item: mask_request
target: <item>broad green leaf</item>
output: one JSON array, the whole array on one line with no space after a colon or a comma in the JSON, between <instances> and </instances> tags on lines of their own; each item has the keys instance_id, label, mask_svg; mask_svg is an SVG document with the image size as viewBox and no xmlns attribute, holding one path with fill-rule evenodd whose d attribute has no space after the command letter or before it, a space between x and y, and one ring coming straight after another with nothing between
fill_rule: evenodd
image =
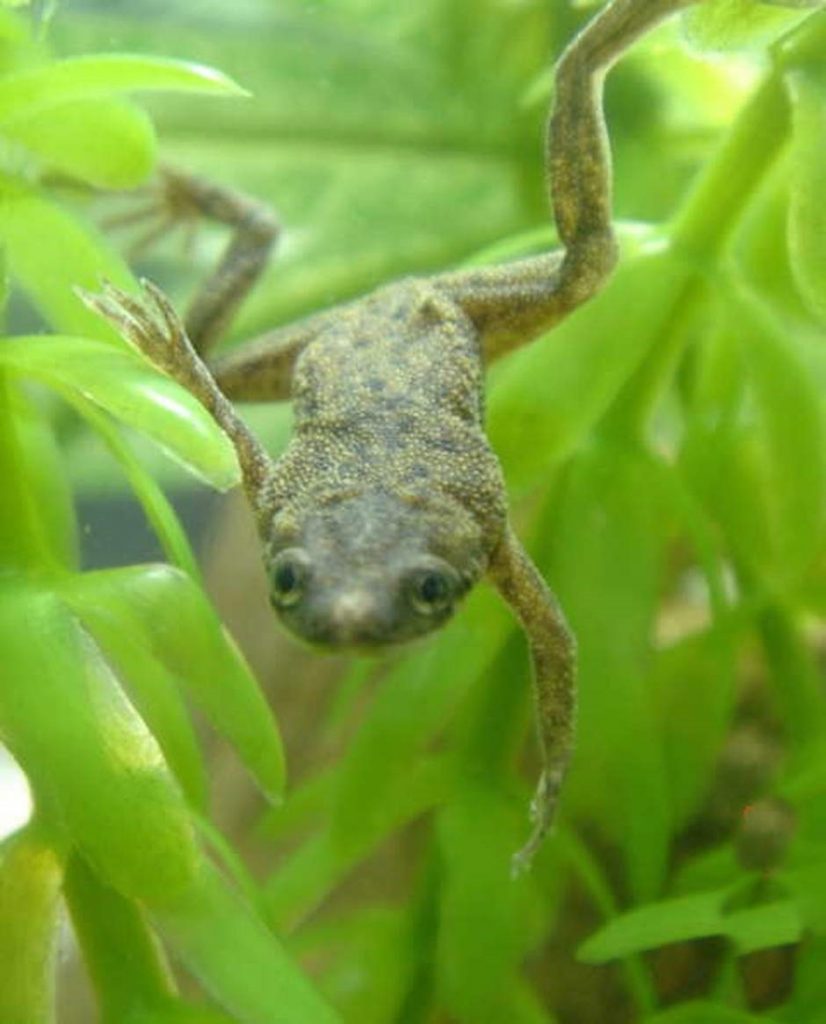
<instances>
[{"instance_id":1,"label":"broad green leaf","mask_svg":"<svg viewBox=\"0 0 826 1024\"><path fill-rule=\"evenodd\" d=\"M657 651L652 669L652 682L658 689L658 716L669 780L670 798L675 820L686 822L701 809L717 769L720 750L728 728L735 694L735 643L731 628L722 627L709 629Z\"/></svg>"},{"instance_id":2,"label":"broad green leaf","mask_svg":"<svg viewBox=\"0 0 826 1024\"><path fill-rule=\"evenodd\" d=\"M493 444L504 460L508 485L517 493L536 483L549 466L571 451L600 417L652 347L659 341L677 300L693 271L666 250L643 252L622 265L606 290L543 338L508 357L505 364L493 370L488 425Z\"/></svg>"},{"instance_id":3,"label":"broad green leaf","mask_svg":"<svg viewBox=\"0 0 826 1024\"><path fill-rule=\"evenodd\" d=\"M344 1019L362 1024L382 1024L400 1018L405 997L415 982L421 948L410 920L411 908L406 904L400 907L370 906L345 915L338 913L333 920L303 927L296 943L303 954L325 963L326 968L320 982L323 992L341 1012Z\"/></svg>"},{"instance_id":4,"label":"broad green leaf","mask_svg":"<svg viewBox=\"0 0 826 1024\"><path fill-rule=\"evenodd\" d=\"M601 963L633 953L656 948L667 944L721 934L724 930L722 908L728 893L726 889L661 901L636 908L610 921L581 945L577 953L578 959L588 963Z\"/></svg>"},{"instance_id":5,"label":"broad green leaf","mask_svg":"<svg viewBox=\"0 0 826 1024\"><path fill-rule=\"evenodd\" d=\"M771 516L774 544L772 569L776 581L792 587L810 565L823 543L826 524L826 407L785 326L755 301L741 296L732 314L740 325L745 364L751 374L759 411L759 426L763 444L760 461L765 482L763 492Z\"/></svg>"},{"instance_id":6,"label":"broad green leaf","mask_svg":"<svg viewBox=\"0 0 826 1024\"><path fill-rule=\"evenodd\" d=\"M796 952L794 976L794 988L783 1008L783 1020L795 1024L826 1024L826 973L823 969L826 955L826 938L819 936L808 936Z\"/></svg>"},{"instance_id":7,"label":"broad green leaf","mask_svg":"<svg viewBox=\"0 0 826 1024\"><path fill-rule=\"evenodd\" d=\"M94 574L91 582L84 581L83 589L91 596L82 609L83 623L96 640L142 718L146 723L163 752L166 761L193 807L205 808L207 791L206 774L197 740L176 681L163 663L149 652L143 630L130 628L133 624L115 617L103 602L110 599L106 587L100 597L100 605L94 602Z\"/></svg>"},{"instance_id":8,"label":"broad green leaf","mask_svg":"<svg viewBox=\"0 0 826 1024\"><path fill-rule=\"evenodd\" d=\"M49 843L45 835L31 826L4 841L0 846L0 1019L10 1024L51 1024L54 1018L54 978L63 869L61 856Z\"/></svg>"},{"instance_id":9,"label":"broad green leaf","mask_svg":"<svg viewBox=\"0 0 826 1024\"><path fill-rule=\"evenodd\" d=\"M792 267L799 289L813 310L826 322L826 210L823 203L824 185L826 180L826 77L821 63L800 68L787 73L785 78L792 103L792 134L789 224L789 244Z\"/></svg>"},{"instance_id":10,"label":"broad green leaf","mask_svg":"<svg viewBox=\"0 0 826 1024\"><path fill-rule=\"evenodd\" d=\"M161 57L126 54L103 54L105 55L75 57L52 62L44 66L7 75L0 83L0 127L31 117L49 108L60 107L67 102L111 95L118 92L138 90L183 90L215 95L242 96L246 92L219 71L203 66Z\"/></svg>"},{"instance_id":11,"label":"broad green leaf","mask_svg":"<svg viewBox=\"0 0 826 1024\"><path fill-rule=\"evenodd\" d=\"M476 592L446 630L437 638L432 638L429 646L401 658L394 669L381 677L381 684L358 734L351 742L341 764L338 789L332 809L332 838L343 855L360 844L381 818L386 798L394 799L395 787L407 777L411 760L450 720L463 699L506 638L510 622L502 604L490 593ZM526 672L525 689L529 688L529 678Z\"/></svg>"},{"instance_id":12,"label":"broad green leaf","mask_svg":"<svg viewBox=\"0 0 826 1024\"><path fill-rule=\"evenodd\" d=\"M214 999L245 1024L336 1024L340 1019L320 997L286 953L278 940L209 863L205 861L196 880L187 892L152 909L152 917L160 932L178 956Z\"/></svg>"},{"instance_id":13,"label":"broad green leaf","mask_svg":"<svg viewBox=\"0 0 826 1024\"><path fill-rule=\"evenodd\" d=\"M545 522L548 551L539 560L562 603L578 641L579 661L577 742L565 798L578 813L593 815L624 850L630 885L637 899L654 899L664 879L673 812L668 789L662 739L657 726L653 691L647 679L654 614L657 606L664 548L669 528L668 511L661 492L661 472L654 459L638 448L599 440L577 455L565 472Z\"/></svg>"},{"instance_id":14,"label":"broad green leaf","mask_svg":"<svg viewBox=\"0 0 826 1024\"><path fill-rule=\"evenodd\" d=\"M660 1013L645 1017L641 1024L772 1024L774 1018L770 1018L763 1014L757 1015L741 1010L730 1008L715 1002L698 1000L672 1007ZM816 1024L813 1020L807 1024Z\"/></svg>"},{"instance_id":15,"label":"broad green leaf","mask_svg":"<svg viewBox=\"0 0 826 1024\"><path fill-rule=\"evenodd\" d=\"M439 928L437 944L437 979L445 1005L454 1019L483 1024L498 1024L503 1021L531 1024L551 1020L535 1000L528 1000L518 977L520 963L537 939L542 917L536 912L541 903L534 876L526 874L517 879L510 879L511 857L524 839L524 820L512 802L486 784L478 785L467 779L438 817L437 832L443 879L440 889Z\"/></svg>"},{"instance_id":16,"label":"broad green leaf","mask_svg":"<svg viewBox=\"0 0 826 1024\"><path fill-rule=\"evenodd\" d=\"M133 188L147 178L154 166L156 151L156 139L152 122L143 110L120 99L95 98L78 100L39 112L5 127L4 134L20 144L43 161L50 170L58 170L95 187L113 189Z\"/></svg>"},{"instance_id":17,"label":"broad green leaf","mask_svg":"<svg viewBox=\"0 0 826 1024\"><path fill-rule=\"evenodd\" d=\"M264 899L268 919L279 929L292 928L312 912L359 862L365 860L376 847L394 833L444 800L449 792L452 781L451 766L440 758L428 758L407 768L404 777L394 775L391 788L383 787L375 803L364 811L370 827L359 826L356 841L351 840L343 847L329 828L305 841L271 876L265 884ZM284 810L289 813L289 799Z\"/></svg>"},{"instance_id":18,"label":"broad green leaf","mask_svg":"<svg viewBox=\"0 0 826 1024\"><path fill-rule=\"evenodd\" d=\"M683 24L689 41L700 50L724 50L750 48L764 49L781 34L794 28L809 13L804 9L794 9L807 6L808 0L802 3L792 0L771 5L757 0L707 0L687 11L683 18Z\"/></svg>"},{"instance_id":19,"label":"broad green leaf","mask_svg":"<svg viewBox=\"0 0 826 1024\"><path fill-rule=\"evenodd\" d=\"M124 261L109 250L101 238L56 204L14 179L0 176L0 241L5 248L8 271L12 278L55 329L88 337L114 341L119 337L116 331L82 303L72 289L78 285L95 290L103 277L126 289L134 288L134 282Z\"/></svg>"},{"instance_id":20,"label":"broad green leaf","mask_svg":"<svg viewBox=\"0 0 826 1024\"><path fill-rule=\"evenodd\" d=\"M280 799L284 782L284 755L275 720L248 666L198 586L183 573L163 564L96 572L73 578L61 590L77 614L88 620L92 629L104 628L108 636L122 630L138 640L153 657L170 672L201 707L216 730L232 743L263 792L273 800Z\"/></svg>"},{"instance_id":21,"label":"broad green leaf","mask_svg":"<svg viewBox=\"0 0 826 1024\"><path fill-rule=\"evenodd\" d=\"M738 952L743 955L758 950L797 943L801 938L804 924L793 900L780 900L726 914L724 919L725 933L734 942Z\"/></svg>"},{"instance_id":22,"label":"broad green leaf","mask_svg":"<svg viewBox=\"0 0 826 1024\"><path fill-rule=\"evenodd\" d=\"M50 593L7 584L0 595L0 634L4 658L4 682L0 695L0 734L29 778L37 801L56 810L73 841L103 879L126 895L148 900L163 900L190 884L199 859L185 800L165 765L159 747L131 705L97 647L57 597Z\"/></svg>"},{"instance_id":23,"label":"broad green leaf","mask_svg":"<svg viewBox=\"0 0 826 1024\"><path fill-rule=\"evenodd\" d=\"M131 900L123 896L100 880L83 860L76 854L70 858L67 868L65 894L73 925L96 996L103 1021L132 1021L132 1011L138 1006L158 1009L168 1003L175 991L172 973L148 925L144 910Z\"/></svg>"},{"instance_id":24,"label":"broad green leaf","mask_svg":"<svg viewBox=\"0 0 826 1024\"><path fill-rule=\"evenodd\" d=\"M128 425L149 435L178 461L218 489L225 490L237 484L239 473L233 445L206 410L192 395L169 378L152 369L139 355L127 349L80 338L55 335L20 337L7 340L0 351L0 365L22 377L35 379L62 394L69 401L78 396L93 401ZM78 407L82 415L85 406L81 403Z\"/></svg>"}]
</instances>

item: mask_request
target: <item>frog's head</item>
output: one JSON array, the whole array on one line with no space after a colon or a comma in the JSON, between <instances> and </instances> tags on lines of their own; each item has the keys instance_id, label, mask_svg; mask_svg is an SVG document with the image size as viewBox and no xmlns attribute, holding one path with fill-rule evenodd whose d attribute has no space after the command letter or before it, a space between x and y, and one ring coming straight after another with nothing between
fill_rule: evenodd
<instances>
[{"instance_id":1,"label":"frog's head","mask_svg":"<svg viewBox=\"0 0 826 1024\"><path fill-rule=\"evenodd\" d=\"M305 516L290 512L275 516L267 557L271 602L280 619L293 634L310 643L333 648L376 648L409 640L435 630L451 616L458 603L483 572L486 561L479 527L470 515L448 499L405 499L378 492L366 492L318 506Z\"/></svg>"}]
</instances>

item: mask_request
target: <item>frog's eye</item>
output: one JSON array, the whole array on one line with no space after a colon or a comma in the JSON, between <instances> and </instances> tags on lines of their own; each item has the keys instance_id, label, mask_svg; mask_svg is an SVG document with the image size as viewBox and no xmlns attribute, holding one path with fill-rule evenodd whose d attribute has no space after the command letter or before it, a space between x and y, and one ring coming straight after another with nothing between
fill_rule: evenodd
<instances>
[{"instance_id":1,"label":"frog's eye","mask_svg":"<svg viewBox=\"0 0 826 1024\"><path fill-rule=\"evenodd\" d=\"M296 604L302 598L309 572L309 563L307 557L302 551L295 549L288 549L278 554L271 564L269 573L270 579L270 595L272 603L279 608L287 608Z\"/></svg>"},{"instance_id":2,"label":"frog's eye","mask_svg":"<svg viewBox=\"0 0 826 1024\"><path fill-rule=\"evenodd\" d=\"M448 565L443 566L429 566L420 568L411 573L407 581L407 590L410 602L415 610L424 615L436 615L450 608L457 593L458 581L455 573Z\"/></svg>"}]
</instances>

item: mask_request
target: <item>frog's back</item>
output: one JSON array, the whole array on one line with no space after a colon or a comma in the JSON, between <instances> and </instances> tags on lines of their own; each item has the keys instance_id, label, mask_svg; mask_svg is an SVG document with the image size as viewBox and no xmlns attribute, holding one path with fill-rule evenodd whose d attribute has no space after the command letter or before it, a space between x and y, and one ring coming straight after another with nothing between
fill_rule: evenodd
<instances>
[{"instance_id":1,"label":"frog's back","mask_svg":"<svg viewBox=\"0 0 826 1024\"><path fill-rule=\"evenodd\" d=\"M371 422L388 428L394 423L418 420L418 427L455 417L469 424L482 424L482 377L478 341L470 321L460 309L440 295L428 281L409 280L378 291L366 301L341 310L341 317L309 345L296 365L293 383L297 430L357 430Z\"/></svg>"},{"instance_id":2,"label":"frog's back","mask_svg":"<svg viewBox=\"0 0 826 1024\"><path fill-rule=\"evenodd\" d=\"M370 490L392 496L408 504L423 506L435 500L452 500L479 520L499 515L501 475L482 428L482 370L477 336L463 312L426 282L412 280L378 291L365 301L343 310L341 318L307 346L296 365L292 386L297 429L281 463L275 484L280 498L308 509Z\"/></svg>"}]
</instances>

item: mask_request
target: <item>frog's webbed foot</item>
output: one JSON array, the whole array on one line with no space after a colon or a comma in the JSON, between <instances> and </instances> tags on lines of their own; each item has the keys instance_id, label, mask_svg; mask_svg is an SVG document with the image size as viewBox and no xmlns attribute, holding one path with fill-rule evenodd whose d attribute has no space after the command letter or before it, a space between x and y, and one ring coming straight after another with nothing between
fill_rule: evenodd
<instances>
[{"instance_id":1,"label":"frog's webbed foot","mask_svg":"<svg viewBox=\"0 0 826 1024\"><path fill-rule=\"evenodd\" d=\"M533 666L538 729L542 759L542 771L531 807L532 831L526 843L514 856L511 869L515 875L527 869L545 837L553 826L561 788L572 750L575 707L575 643L558 603L514 534L509 529L491 559L490 572L492 581L520 620L528 638Z\"/></svg>"},{"instance_id":2,"label":"frog's webbed foot","mask_svg":"<svg viewBox=\"0 0 826 1024\"><path fill-rule=\"evenodd\" d=\"M159 369L167 373L190 390L197 392L192 379L197 376L200 362L188 338L183 324L170 301L157 286L146 280L141 282L143 294L140 299L104 281L100 295L77 288L78 294L85 304L110 322L126 340L141 352Z\"/></svg>"},{"instance_id":3,"label":"frog's webbed foot","mask_svg":"<svg viewBox=\"0 0 826 1024\"><path fill-rule=\"evenodd\" d=\"M159 369L165 372L193 394L207 409L234 444L241 467L246 491L255 510L262 510L266 502L267 485L271 475L272 464L264 449L239 417L216 383L210 371L198 355L181 320L167 296L155 285L148 281L142 281L142 295L138 298L105 281L101 294L95 294L76 288L78 295L86 305L111 323L123 337L141 352Z\"/></svg>"}]
</instances>

